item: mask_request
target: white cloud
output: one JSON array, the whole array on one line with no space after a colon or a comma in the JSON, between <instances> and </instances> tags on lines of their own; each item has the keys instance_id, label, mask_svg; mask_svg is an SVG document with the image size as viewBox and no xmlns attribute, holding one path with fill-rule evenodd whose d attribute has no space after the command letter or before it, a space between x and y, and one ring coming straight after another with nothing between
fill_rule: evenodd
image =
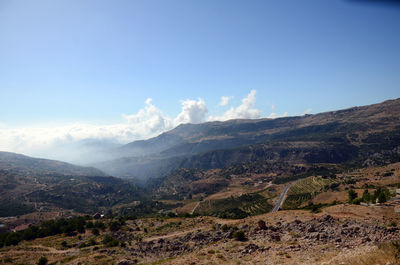
<instances>
[{"instance_id":1,"label":"white cloud","mask_svg":"<svg viewBox=\"0 0 400 265\"><path fill-rule=\"evenodd\" d=\"M251 90L247 97L243 98L242 101L241 105L235 108L234 107L230 107L230 109L225 112L222 116L210 117L209 120L220 120L222 121L232 119L251 119L260 118L260 110L254 108L256 97L255 98L256 92L256 90Z\"/></svg>"},{"instance_id":2,"label":"white cloud","mask_svg":"<svg viewBox=\"0 0 400 265\"><path fill-rule=\"evenodd\" d=\"M128 142L134 139L139 139L147 135L142 134L150 132L142 128L128 123L124 123L109 125L100 125L77 123L67 125L51 127L51 126L18 128L16 129L4 129L0 130L0 150L15 152L40 157L70 161L76 161L80 160L86 162L90 161L91 157L86 157L82 160L82 155L88 152L88 148L82 145L82 141L90 139L95 141L99 141L111 143L121 143ZM151 132L153 135L157 132Z\"/></svg>"},{"instance_id":3,"label":"white cloud","mask_svg":"<svg viewBox=\"0 0 400 265\"><path fill-rule=\"evenodd\" d=\"M130 129L131 128L130 132L134 138L141 138L155 135L163 132L167 130L172 129L173 123L171 119L167 117L157 108L152 104L152 99L148 98L145 102L146 104L145 108L140 110L137 114L129 115L122 115L128 123Z\"/></svg>"},{"instance_id":4,"label":"white cloud","mask_svg":"<svg viewBox=\"0 0 400 265\"><path fill-rule=\"evenodd\" d=\"M135 140L146 139L153 137L171 129L183 123L199 123L210 120L247 119L256 118L260 118L260 110L254 108L256 97L256 91L252 90L245 98L243 98L240 105L236 107L231 106L223 115L218 117L208 116L208 110L205 101L200 98L196 100L189 99L181 101L181 112L174 118L169 117L154 105L150 97L145 102L145 106L135 114L129 115L122 115L122 121L114 124L100 124L78 123L62 125L55 125L39 126L20 128L11 128L5 124L0 124L0 150L21 153L33 156L40 157L63 160L73 162L87 162L94 159L92 150L87 148L101 148L105 145L110 146L127 143ZM229 103L230 97L225 102ZM100 154L104 152L96 152Z\"/></svg>"},{"instance_id":5,"label":"white cloud","mask_svg":"<svg viewBox=\"0 0 400 265\"><path fill-rule=\"evenodd\" d=\"M222 96L219 104L221 106L227 106L230 100L231 99L234 97Z\"/></svg>"},{"instance_id":6,"label":"white cloud","mask_svg":"<svg viewBox=\"0 0 400 265\"><path fill-rule=\"evenodd\" d=\"M208 110L205 103L203 99L199 98L196 102L196 100L185 100L181 101L182 106L182 110L179 114L174 120L174 125L176 126L183 123L200 123L205 121L206 115L208 111Z\"/></svg>"},{"instance_id":7,"label":"white cloud","mask_svg":"<svg viewBox=\"0 0 400 265\"><path fill-rule=\"evenodd\" d=\"M271 106L272 111L274 111L276 107L275 106L273 103Z\"/></svg>"},{"instance_id":8,"label":"white cloud","mask_svg":"<svg viewBox=\"0 0 400 265\"><path fill-rule=\"evenodd\" d=\"M173 121L153 105L151 99L146 99L146 106L135 114L131 115L123 115L123 122L109 125L104 125L80 123L58 126L49 126L18 128L3 128L0 132L0 150L22 153L29 155L74 162L78 161L85 162L89 162L94 159L85 155L93 155L93 148L100 148L105 145L112 146L118 143L125 143L136 140L143 139L155 136L174 127ZM92 145L86 145L89 139ZM95 145L101 142L101 145Z\"/></svg>"},{"instance_id":9,"label":"white cloud","mask_svg":"<svg viewBox=\"0 0 400 265\"><path fill-rule=\"evenodd\" d=\"M176 126L182 123L200 123L205 121L208 110L203 99L193 100L185 100L181 102L182 106L182 110L176 118L172 119L162 113L162 111L152 104L152 99L148 98L145 102L145 107L132 115L122 115L124 122L108 125L104 125L81 123L77 123L59 126L42 126L19 128L10 128L5 125L1 124L2 128L0 131L0 150L21 153L29 155L75 162L80 161L89 162L91 157L82 157L86 153L88 146L83 146L89 139L91 143L106 143L109 145L120 143L126 143L137 140L150 138L172 129Z\"/></svg>"}]
</instances>

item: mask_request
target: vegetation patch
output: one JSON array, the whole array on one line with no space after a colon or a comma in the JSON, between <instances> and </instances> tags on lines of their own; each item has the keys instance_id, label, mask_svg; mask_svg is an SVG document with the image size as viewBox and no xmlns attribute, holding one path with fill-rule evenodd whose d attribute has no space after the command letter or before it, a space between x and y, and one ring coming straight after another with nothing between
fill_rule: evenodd
<instances>
[{"instance_id":1,"label":"vegetation patch","mask_svg":"<svg viewBox=\"0 0 400 265\"><path fill-rule=\"evenodd\" d=\"M209 200L201 202L199 206L196 209L195 213L202 215L209 215L218 217L223 218L230 218L234 219L243 218L254 215L262 214L268 212L272 209L272 206L268 203L266 198L259 194L245 194L238 197L231 197L223 199Z\"/></svg>"},{"instance_id":2,"label":"vegetation patch","mask_svg":"<svg viewBox=\"0 0 400 265\"><path fill-rule=\"evenodd\" d=\"M25 203L21 203L20 201L14 200L10 198L4 198L4 199L0 201L0 217L4 217L11 216L21 215L33 212L35 211L35 209L32 205Z\"/></svg>"},{"instance_id":3,"label":"vegetation patch","mask_svg":"<svg viewBox=\"0 0 400 265\"><path fill-rule=\"evenodd\" d=\"M335 178L323 177L310 177L299 181L291 187L289 191L286 199L283 205L283 209L294 209L298 208L305 202L309 201L321 192L330 187L335 186L336 182Z\"/></svg>"},{"instance_id":4,"label":"vegetation patch","mask_svg":"<svg viewBox=\"0 0 400 265\"><path fill-rule=\"evenodd\" d=\"M383 187L379 187L373 192L375 193L370 193L368 189L365 189L361 197L359 198L358 199L358 194L352 189L351 188L348 192L349 199L349 203L357 204L364 203L373 204L377 202L379 203L383 203L390 199L391 197L390 191L387 188Z\"/></svg>"},{"instance_id":5,"label":"vegetation patch","mask_svg":"<svg viewBox=\"0 0 400 265\"><path fill-rule=\"evenodd\" d=\"M65 234L69 236L75 235L77 233L85 233L86 224L87 218L83 217L74 217L76 218L66 219L52 220L44 222L39 226L31 226L24 230L16 232L12 232L0 234L0 247L13 245L17 245L20 241L25 240L33 240L37 238L41 238L54 235L61 234Z\"/></svg>"}]
</instances>

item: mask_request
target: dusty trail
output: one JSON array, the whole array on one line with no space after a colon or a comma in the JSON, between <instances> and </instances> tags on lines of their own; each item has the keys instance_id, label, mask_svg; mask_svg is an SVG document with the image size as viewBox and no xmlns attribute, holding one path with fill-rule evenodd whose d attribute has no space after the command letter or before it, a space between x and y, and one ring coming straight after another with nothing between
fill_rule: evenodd
<instances>
[{"instance_id":1,"label":"dusty trail","mask_svg":"<svg viewBox=\"0 0 400 265\"><path fill-rule=\"evenodd\" d=\"M45 254L60 254L71 253L75 254L79 253L79 250L75 249L58 250L58 249L51 247L47 247L40 244L39 245L35 245L29 246L33 249L26 248L28 249L20 250L7 250L5 251L9 254L14 253L12 254L17 254L21 253L24 254L28 252L42 253Z\"/></svg>"},{"instance_id":2,"label":"dusty trail","mask_svg":"<svg viewBox=\"0 0 400 265\"><path fill-rule=\"evenodd\" d=\"M143 239L144 242L147 242L156 240L169 238L174 237L182 236L188 234L188 233L198 231L199 229L203 229L208 228L210 227L196 227L198 228L183 231L173 232L175 233L170 233L166 235L159 235L146 238Z\"/></svg>"},{"instance_id":3,"label":"dusty trail","mask_svg":"<svg viewBox=\"0 0 400 265\"><path fill-rule=\"evenodd\" d=\"M192 215L200 204L200 201L198 202L197 203L190 213Z\"/></svg>"}]
</instances>

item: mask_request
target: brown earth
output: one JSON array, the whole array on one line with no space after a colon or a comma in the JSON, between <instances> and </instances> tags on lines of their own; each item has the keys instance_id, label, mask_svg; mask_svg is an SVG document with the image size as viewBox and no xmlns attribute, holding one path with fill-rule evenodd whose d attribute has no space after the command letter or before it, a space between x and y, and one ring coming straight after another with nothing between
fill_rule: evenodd
<instances>
[{"instance_id":1,"label":"brown earth","mask_svg":"<svg viewBox=\"0 0 400 265\"><path fill-rule=\"evenodd\" d=\"M394 213L393 209L397 202L390 202L380 206L337 205L325 208L322 212L316 214L301 210L283 211L256 216L240 220L229 220L207 217L162 219L148 218L129 221L122 230L115 232L106 231L99 236L93 236L89 231L80 236L67 237L60 235L21 243L15 247L7 247L0 249L0 261L9 260L16 264L35 264L41 256L46 256L50 263L59 264L116 264L124 260L130 264L142 263L159 264L375 264L368 261L382 261L398 264L394 258L395 252L386 242L400 239L400 229L392 225L400 222L400 216ZM126 247L105 247L101 242L103 234L111 234L120 240L127 242ZM240 242L234 238L234 232L238 229L244 231L246 239ZM78 248L82 244L92 238L96 240L97 246ZM265 220L266 230L259 229L258 220ZM66 239L69 248L63 248L60 243ZM358 263L365 258L365 263Z\"/></svg>"}]
</instances>

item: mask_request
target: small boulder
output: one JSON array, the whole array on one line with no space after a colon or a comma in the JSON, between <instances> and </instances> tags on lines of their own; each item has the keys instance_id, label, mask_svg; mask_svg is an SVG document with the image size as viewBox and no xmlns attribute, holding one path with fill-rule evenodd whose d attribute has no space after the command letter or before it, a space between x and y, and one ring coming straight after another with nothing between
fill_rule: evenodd
<instances>
[{"instance_id":1,"label":"small boulder","mask_svg":"<svg viewBox=\"0 0 400 265\"><path fill-rule=\"evenodd\" d=\"M307 231L307 232L311 233L312 232L316 232L315 226L313 225L314 224L310 225Z\"/></svg>"},{"instance_id":2,"label":"small boulder","mask_svg":"<svg viewBox=\"0 0 400 265\"><path fill-rule=\"evenodd\" d=\"M270 235L270 239L273 241L276 241L277 242L281 240L281 238L279 234L278 233L274 233Z\"/></svg>"},{"instance_id":3,"label":"small boulder","mask_svg":"<svg viewBox=\"0 0 400 265\"><path fill-rule=\"evenodd\" d=\"M302 221L298 219L295 219L294 222L295 224L299 224L303 222Z\"/></svg>"},{"instance_id":4,"label":"small boulder","mask_svg":"<svg viewBox=\"0 0 400 265\"><path fill-rule=\"evenodd\" d=\"M266 230L267 228L265 221L261 220L259 220L258 223L258 227L263 230Z\"/></svg>"}]
</instances>

